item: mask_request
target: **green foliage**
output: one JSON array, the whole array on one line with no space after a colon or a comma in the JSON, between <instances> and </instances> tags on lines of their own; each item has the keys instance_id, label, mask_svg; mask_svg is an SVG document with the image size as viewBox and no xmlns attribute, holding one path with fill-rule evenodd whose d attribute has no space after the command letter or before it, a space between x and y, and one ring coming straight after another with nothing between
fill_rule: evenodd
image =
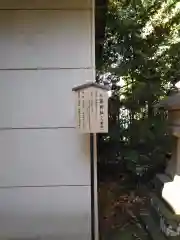
<instances>
[{"instance_id":1,"label":"green foliage","mask_svg":"<svg viewBox=\"0 0 180 240\"><path fill-rule=\"evenodd\" d=\"M156 169L165 162L165 154L171 150L170 138L167 132L167 126L166 113L162 112L155 112L153 106L161 99L175 89L175 85L180 79L180 9L178 8L180 1L174 0L168 0L164 1L156 0L151 1L145 0L110 0L107 16L106 33L104 48L103 63L98 70L98 81L102 81L106 79L112 87L112 95L109 101L109 135L99 135L99 147L100 161L106 159L124 160L128 167L132 165L135 173L139 166L145 169Z\"/></svg>"}]
</instances>

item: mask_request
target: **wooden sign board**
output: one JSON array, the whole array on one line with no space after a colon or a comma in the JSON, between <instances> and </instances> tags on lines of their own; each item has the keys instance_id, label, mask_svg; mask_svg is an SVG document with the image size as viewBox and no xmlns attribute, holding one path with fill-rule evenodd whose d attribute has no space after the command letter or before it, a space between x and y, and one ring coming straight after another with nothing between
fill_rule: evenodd
<instances>
[{"instance_id":1,"label":"wooden sign board","mask_svg":"<svg viewBox=\"0 0 180 240\"><path fill-rule=\"evenodd\" d=\"M85 133L107 133L108 131L108 97L107 88L103 86L93 83L87 83L89 84L82 85L73 89L75 93L76 105L76 125L80 132Z\"/></svg>"}]
</instances>

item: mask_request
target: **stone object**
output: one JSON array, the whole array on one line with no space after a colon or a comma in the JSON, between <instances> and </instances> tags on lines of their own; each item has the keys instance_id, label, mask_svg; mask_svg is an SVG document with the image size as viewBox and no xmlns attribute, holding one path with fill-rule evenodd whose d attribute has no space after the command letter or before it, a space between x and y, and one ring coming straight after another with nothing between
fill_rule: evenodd
<instances>
[{"instance_id":1,"label":"stone object","mask_svg":"<svg viewBox=\"0 0 180 240\"><path fill-rule=\"evenodd\" d=\"M169 205L177 215L180 215L180 162L180 94L178 91L178 93L166 98L166 99L162 100L157 106L158 107L164 108L169 111L168 112L168 117L170 130L174 137L174 142L173 146L174 146L172 154L172 157L166 169L166 174L171 177L171 181L169 182L164 183L164 186L162 190L162 197Z\"/></svg>"}]
</instances>

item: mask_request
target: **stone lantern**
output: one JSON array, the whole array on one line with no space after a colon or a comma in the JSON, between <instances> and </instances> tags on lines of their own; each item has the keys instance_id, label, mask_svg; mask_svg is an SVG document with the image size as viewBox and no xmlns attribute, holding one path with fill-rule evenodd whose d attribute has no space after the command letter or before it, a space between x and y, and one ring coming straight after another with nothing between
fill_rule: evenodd
<instances>
[{"instance_id":1,"label":"stone lantern","mask_svg":"<svg viewBox=\"0 0 180 240\"><path fill-rule=\"evenodd\" d=\"M157 106L165 109L168 110L168 114L169 126L171 132L175 139L173 148L172 157L166 169L166 175L172 180L164 183L164 186L162 190L162 197L170 206L173 209L174 213L180 215L180 92L168 97L160 102Z\"/></svg>"},{"instance_id":2,"label":"stone lantern","mask_svg":"<svg viewBox=\"0 0 180 240\"><path fill-rule=\"evenodd\" d=\"M141 212L140 216L146 228L152 239L175 239L180 239L180 92L166 98L156 105L156 108L162 108L168 111L168 117L170 132L173 136L173 140L172 145L173 145L172 156L166 169L164 174L157 174L154 180L154 191L149 191L150 201L149 208L147 212Z\"/></svg>"}]
</instances>

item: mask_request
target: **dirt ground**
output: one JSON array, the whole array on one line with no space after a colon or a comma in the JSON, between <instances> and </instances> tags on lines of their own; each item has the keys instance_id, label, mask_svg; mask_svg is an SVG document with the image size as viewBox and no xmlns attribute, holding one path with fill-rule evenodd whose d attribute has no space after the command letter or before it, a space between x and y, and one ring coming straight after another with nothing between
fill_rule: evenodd
<instances>
[{"instance_id":1,"label":"dirt ground","mask_svg":"<svg viewBox=\"0 0 180 240\"><path fill-rule=\"evenodd\" d=\"M134 187L128 186L127 182L122 179L119 181L108 181L99 183L99 215L100 239L103 240L149 240L148 236L144 229L139 220L139 215L140 211L146 211L147 205L147 201L148 201L145 187L139 187L136 191Z\"/></svg>"}]
</instances>

